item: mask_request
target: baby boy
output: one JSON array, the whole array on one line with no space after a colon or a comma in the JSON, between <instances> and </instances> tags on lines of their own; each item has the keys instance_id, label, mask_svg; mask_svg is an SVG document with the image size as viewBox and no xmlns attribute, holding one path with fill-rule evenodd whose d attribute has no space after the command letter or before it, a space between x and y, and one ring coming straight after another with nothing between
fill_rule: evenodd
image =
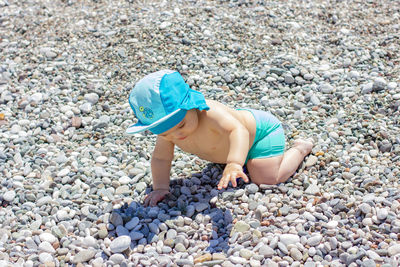
<instances>
[{"instance_id":1,"label":"baby boy","mask_svg":"<svg viewBox=\"0 0 400 267\"><path fill-rule=\"evenodd\" d=\"M242 171L245 164L252 182L258 184L277 184L285 181L293 174L305 157L312 151L313 142L306 140L296 140L292 148L285 152L285 141L284 132L279 120L269 112L250 109L233 109L213 100L206 100L200 92L190 89L178 72L169 70L163 70L150 74L141 79L133 88L129 97L129 102L139 122L127 128L126 133L131 134L147 130L157 135L157 139L151 161L151 166L153 181L153 190L145 199L145 205L154 206L169 193L171 163L174 157L174 149L175 145L187 152L194 154L203 159L216 163L226 164L222 177L219 182L218 189L227 188L229 182L236 188L236 178L242 178L245 182L249 182L249 177Z\"/></svg>"}]
</instances>

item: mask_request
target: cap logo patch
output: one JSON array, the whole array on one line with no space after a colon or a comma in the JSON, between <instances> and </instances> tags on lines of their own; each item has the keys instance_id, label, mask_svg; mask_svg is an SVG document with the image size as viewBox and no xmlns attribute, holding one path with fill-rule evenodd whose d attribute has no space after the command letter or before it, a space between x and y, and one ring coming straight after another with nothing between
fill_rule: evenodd
<instances>
[{"instance_id":1,"label":"cap logo patch","mask_svg":"<svg viewBox=\"0 0 400 267\"><path fill-rule=\"evenodd\" d=\"M154 115L153 111L149 108L141 106L139 108L140 113L141 111L142 113L145 118L152 119Z\"/></svg>"}]
</instances>

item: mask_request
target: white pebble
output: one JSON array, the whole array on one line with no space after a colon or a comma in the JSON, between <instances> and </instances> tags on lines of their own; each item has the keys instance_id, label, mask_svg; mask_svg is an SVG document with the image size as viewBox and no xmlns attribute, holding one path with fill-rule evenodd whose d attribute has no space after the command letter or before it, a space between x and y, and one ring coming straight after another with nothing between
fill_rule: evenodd
<instances>
[{"instance_id":1,"label":"white pebble","mask_svg":"<svg viewBox=\"0 0 400 267\"><path fill-rule=\"evenodd\" d=\"M56 252L52 245L49 242L45 241L39 244L39 250L52 254L54 254Z\"/></svg>"},{"instance_id":2,"label":"white pebble","mask_svg":"<svg viewBox=\"0 0 400 267\"><path fill-rule=\"evenodd\" d=\"M102 164L106 163L108 160L108 158L104 156L100 156L96 158L96 162Z\"/></svg>"},{"instance_id":3,"label":"white pebble","mask_svg":"<svg viewBox=\"0 0 400 267\"><path fill-rule=\"evenodd\" d=\"M50 256L52 255L46 252L42 252L44 253L40 253L39 256L39 261L44 264L45 263L50 263L54 262L54 260L52 256Z\"/></svg>"},{"instance_id":4,"label":"white pebble","mask_svg":"<svg viewBox=\"0 0 400 267\"><path fill-rule=\"evenodd\" d=\"M12 202L14 199L16 195L15 191L13 190L9 190L11 191L6 191L3 196L3 198L5 201Z\"/></svg>"},{"instance_id":5,"label":"white pebble","mask_svg":"<svg viewBox=\"0 0 400 267\"><path fill-rule=\"evenodd\" d=\"M45 232L45 233L40 234L39 239L40 237L40 240L44 242L45 241L49 242L50 243L54 243L59 240L53 235L53 234Z\"/></svg>"},{"instance_id":6,"label":"white pebble","mask_svg":"<svg viewBox=\"0 0 400 267\"><path fill-rule=\"evenodd\" d=\"M65 168L63 169L57 173L58 178L59 177L63 177L69 174L70 173L70 169L69 168Z\"/></svg>"}]
</instances>

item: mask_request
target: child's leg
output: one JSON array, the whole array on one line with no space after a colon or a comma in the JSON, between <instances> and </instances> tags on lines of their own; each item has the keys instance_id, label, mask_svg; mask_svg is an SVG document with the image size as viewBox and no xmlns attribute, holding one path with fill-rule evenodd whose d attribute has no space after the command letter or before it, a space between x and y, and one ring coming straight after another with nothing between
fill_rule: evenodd
<instances>
[{"instance_id":1,"label":"child's leg","mask_svg":"<svg viewBox=\"0 0 400 267\"><path fill-rule=\"evenodd\" d=\"M277 184L286 181L296 170L306 155L307 155L311 152L313 145L312 141L302 140L295 140L293 147L280 156L265 158L249 159L247 163L247 168L249 172L250 176L252 182L258 184Z\"/></svg>"}]
</instances>

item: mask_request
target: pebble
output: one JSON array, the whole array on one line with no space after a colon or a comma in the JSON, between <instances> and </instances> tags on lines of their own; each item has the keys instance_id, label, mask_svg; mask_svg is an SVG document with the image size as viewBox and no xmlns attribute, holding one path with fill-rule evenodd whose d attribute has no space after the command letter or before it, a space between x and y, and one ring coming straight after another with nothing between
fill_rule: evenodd
<instances>
[{"instance_id":1,"label":"pebble","mask_svg":"<svg viewBox=\"0 0 400 267\"><path fill-rule=\"evenodd\" d=\"M393 256L399 254L400 254L400 244L395 244L393 245L388 248L388 252L389 256Z\"/></svg>"},{"instance_id":2,"label":"pebble","mask_svg":"<svg viewBox=\"0 0 400 267\"><path fill-rule=\"evenodd\" d=\"M291 248L290 251L290 255L293 259L297 261L301 261L303 257L303 255L300 251L299 249L295 248Z\"/></svg>"},{"instance_id":3,"label":"pebble","mask_svg":"<svg viewBox=\"0 0 400 267\"><path fill-rule=\"evenodd\" d=\"M246 186L246 191L250 194L256 194L254 193L258 192L259 188L256 184L252 183Z\"/></svg>"},{"instance_id":4,"label":"pebble","mask_svg":"<svg viewBox=\"0 0 400 267\"><path fill-rule=\"evenodd\" d=\"M13 201L16 195L16 194L14 190L9 190L11 191L6 191L3 195L3 199L6 201L11 202Z\"/></svg>"},{"instance_id":5,"label":"pebble","mask_svg":"<svg viewBox=\"0 0 400 267\"><path fill-rule=\"evenodd\" d=\"M87 262L93 258L95 256L96 252L97 251L86 249L79 251L74 257L72 261L75 264L80 263Z\"/></svg>"},{"instance_id":6,"label":"pebble","mask_svg":"<svg viewBox=\"0 0 400 267\"><path fill-rule=\"evenodd\" d=\"M267 258L268 258L272 257L275 253L274 249L273 249L267 245L265 245L261 247L258 252L259 254Z\"/></svg>"},{"instance_id":7,"label":"pebble","mask_svg":"<svg viewBox=\"0 0 400 267\"><path fill-rule=\"evenodd\" d=\"M45 242L54 243L59 240L52 234L50 233L41 233L39 237L41 241Z\"/></svg>"},{"instance_id":8,"label":"pebble","mask_svg":"<svg viewBox=\"0 0 400 267\"><path fill-rule=\"evenodd\" d=\"M108 158L104 156L100 156L96 158L96 162L102 164L106 163L108 159Z\"/></svg>"},{"instance_id":9,"label":"pebble","mask_svg":"<svg viewBox=\"0 0 400 267\"><path fill-rule=\"evenodd\" d=\"M97 247L97 243L96 239L92 236L86 236L83 240L83 245L87 247L91 247L95 248Z\"/></svg>"},{"instance_id":10,"label":"pebble","mask_svg":"<svg viewBox=\"0 0 400 267\"><path fill-rule=\"evenodd\" d=\"M129 236L120 236L113 240L110 245L110 251L113 253L120 253L124 251L129 248L131 241L131 237Z\"/></svg>"},{"instance_id":11,"label":"pebble","mask_svg":"<svg viewBox=\"0 0 400 267\"><path fill-rule=\"evenodd\" d=\"M139 240L144 237L144 234L140 232L136 231L133 231L129 233L129 235L130 239L134 241Z\"/></svg>"},{"instance_id":12,"label":"pebble","mask_svg":"<svg viewBox=\"0 0 400 267\"><path fill-rule=\"evenodd\" d=\"M232 263L237 264L242 264L242 265L246 263L247 261L247 259L241 257L235 256L231 256L228 258Z\"/></svg>"},{"instance_id":13,"label":"pebble","mask_svg":"<svg viewBox=\"0 0 400 267\"><path fill-rule=\"evenodd\" d=\"M388 210L385 208L380 208L382 209L378 209L377 212L377 218L380 220L385 220L388 216Z\"/></svg>"},{"instance_id":14,"label":"pebble","mask_svg":"<svg viewBox=\"0 0 400 267\"><path fill-rule=\"evenodd\" d=\"M242 233L248 231L250 228L249 224L243 221L239 221L235 223L234 228L237 232L241 232Z\"/></svg>"},{"instance_id":15,"label":"pebble","mask_svg":"<svg viewBox=\"0 0 400 267\"><path fill-rule=\"evenodd\" d=\"M195 205L195 209L197 212L201 212L207 209L209 206L207 203L196 203Z\"/></svg>"},{"instance_id":16,"label":"pebble","mask_svg":"<svg viewBox=\"0 0 400 267\"><path fill-rule=\"evenodd\" d=\"M50 243L46 241L45 241L41 243L40 243L38 247L39 247L39 250L52 254L54 254L56 251Z\"/></svg>"},{"instance_id":17,"label":"pebble","mask_svg":"<svg viewBox=\"0 0 400 267\"><path fill-rule=\"evenodd\" d=\"M50 254L46 252L43 252L39 254L39 261L44 264L46 263L53 262L54 260L51 254Z\"/></svg>"},{"instance_id":18,"label":"pebble","mask_svg":"<svg viewBox=\"0 0 400 267\"><path fill-rule=\"evenodd\" d=\"M310 184L305 191L306 194L314 195L320 192L320 190L317 184Z\"/></svg>"},{"instance_id":19,"label":"pebble","mask_svg":"<svg viewBox=\"0 0 400 267\"><path fill-rule=\"evenodd\" d=\"M281 234L283 235L279 235L279 239L283 244L287 246L291 244L294 244L300 242L300 237L298 235L290 234Z\"/></svg>"},{"instance_id":20,"label":"pebble","mask_svg":"<svg viewBox=\"0 0 400 267\"><path fill-rule=\"evenodd\" d=\"M139 224L140 220L138 217L133 217L130 221L125 224L125 228L128 230L132 230L133 229ZM119 225L121 225L120 223Z\"/></svg>"},{"instance_id":21,"label":"pebble","mask_svg":"<svg viewBox=\"0 0 400 267\"><path fill-rule=\"evenodd\" d=\"M307 166L305 167L310 167L316 164L318 160L318 158L312 155L310 155L307 159L305 165Z\"/></svg>"},{"instance_id":22,"label":"pebble","mask_svg":"<svg viewBox=\"0 0 400 267\"><path fill-rule=\"evenodd\" d=\"M334 91L334 87L330 84L326 83L324 83L320 85L320 91L325 94L330 94Z\"/></svg>"},{"instance_id":23,"label":"pebble","mask_svg":"<svg viewBox=\"0 0 400 267\"><path fill-rule=\"evenodd\" d=\"M93 105L97 103L99 99L99 95L98 95L95 93L88 93L90 94L85 94L84 97L84 99Z\"/></svg>"},{"instance_id":24,"label":"pebble","mask_svg":"<svg viewBox=\"0 0 400 267\"><path fill-rule=\"evenodd\" d=\"M240 249L239 255L244 258L248 260L254 255L254 254L255 253L250 250L246 249L242 249L241 251Z\"/></svg>"},{"instance_id":25,"label":"pebble","mask_svg":"<svg viewBox=\"0 0 400 267\"><path fill-rule=\"evenodd\" d=\"M370 213L372 209L370 205L366 203L362 203L359 207L360 210L365 214L366 214Z\"/></svg>"},{"instance_id":26,"label":"pebble","mask_svg":"<svg viewBox=\"0 0 400 267\"><path fill-rule=\"evenodd\" d=\"M380 91L386 89L387 83L385 79L380 77L379 77L375 79L373 83L373 90L378 91Z\"/></svg>"},{"instance_id":27,"label":"pebble","mask_svg":"<svg viewBox=\"0 0 400 267\"><path fill-rule=\"evenodd\" d=\"M310 246L314 246L313 247L318 245L321 241L323 237L321 236L323 235L315 235L311 237L307 240L307 244Z\"/></svg>"}]
</instances>

